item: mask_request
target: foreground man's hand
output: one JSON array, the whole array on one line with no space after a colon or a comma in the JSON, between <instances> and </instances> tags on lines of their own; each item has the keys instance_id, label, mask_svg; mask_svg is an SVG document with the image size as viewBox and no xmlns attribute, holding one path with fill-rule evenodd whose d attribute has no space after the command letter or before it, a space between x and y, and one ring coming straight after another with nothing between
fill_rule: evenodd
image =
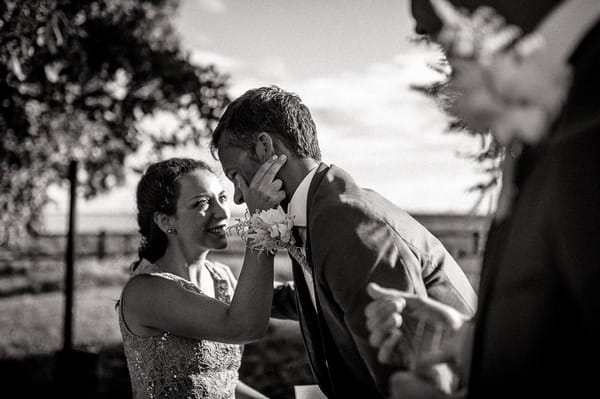
<instances>
[{"instance_id":1,"label":"foreground man's hand","mask_svg":"<svg viewBox=\"0 0 600 399\"><path fill-rule=\"evenodd\" d=\"M397 372L390 377L389 387L390 391L389 399L462 399L466 398L466 390L462 390L451 394L443 392L432 385L430 381L423 378L412 372Z\"/></svg>"},{"instance_id":2,"label":"foreground man's hand","mask_svg":"<svg viewBox=\"0 0 600 399\"><path fill-rule=\"evenodd\" d=\"M433 392L442 393L455 392L461 379L465 377L466 371L460 363L465 355L464 341L466 336L462 329L467 325L468 317L449 306L427 297L423 297L393 289L383 288L371 282L366 289L373 300L365 309L370 344L378 349L378 361L402 369L408 368L413 373L401 373L398 378L416 378L413 385L426 384ZM417 326L416 330L405 327L407 320Z\"/></svg>"}]
</instances>

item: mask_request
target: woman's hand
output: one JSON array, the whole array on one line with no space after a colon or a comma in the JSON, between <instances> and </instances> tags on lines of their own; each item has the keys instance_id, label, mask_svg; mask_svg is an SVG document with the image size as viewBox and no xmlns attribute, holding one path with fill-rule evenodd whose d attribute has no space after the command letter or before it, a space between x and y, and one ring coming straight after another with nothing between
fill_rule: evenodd
<instances>
[{"instance_id":1,"label":"woman's hand","mask_svg":"<svg viewBox=\"0 0 600 399\"><path fill-rule=\"evenodd\" d=\"M240 174L236 174L234 178L242 194L249 211L252 215L256 210L260 211L277 207L286 196L285 191L282 190L283 182L275 177L288 158L283 154L278 156L276 154L260 166L249 185L247 185L244 179Z\"/></svg>"}]
</instances>

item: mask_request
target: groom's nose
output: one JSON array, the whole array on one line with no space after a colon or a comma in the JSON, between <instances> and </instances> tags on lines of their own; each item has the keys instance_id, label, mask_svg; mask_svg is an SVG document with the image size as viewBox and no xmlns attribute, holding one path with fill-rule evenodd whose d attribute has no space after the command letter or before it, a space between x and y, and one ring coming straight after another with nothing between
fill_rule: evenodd
<instances>
[{"instance_id":1,"label":"groom's nose","mask_svg":"<svg viewBox=\"0 0 600 399\"><path fill-rule=\"evenodd\" d=\"M242 192L237 185L238 184L234 184L234 194L233 198L235 203L239 205L244 203L245 201Z\"/></svg>"}]
</instances>

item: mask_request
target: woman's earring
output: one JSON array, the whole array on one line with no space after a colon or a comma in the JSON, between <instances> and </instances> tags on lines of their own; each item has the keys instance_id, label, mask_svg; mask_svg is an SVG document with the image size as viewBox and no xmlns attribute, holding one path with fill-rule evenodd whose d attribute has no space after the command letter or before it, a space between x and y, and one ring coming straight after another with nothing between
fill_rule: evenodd
<instances>
[{"instance_id":1,"label":"woman's earring","mask_svg":"<svg viewBox=\"0 0 600 399\"><path fill-rule=\"evenodd\" d=\"M173 234L174 233L174 229L169 228L168 230L167 228L167 233L169 234Z\"/></svg>"}]
</instances>

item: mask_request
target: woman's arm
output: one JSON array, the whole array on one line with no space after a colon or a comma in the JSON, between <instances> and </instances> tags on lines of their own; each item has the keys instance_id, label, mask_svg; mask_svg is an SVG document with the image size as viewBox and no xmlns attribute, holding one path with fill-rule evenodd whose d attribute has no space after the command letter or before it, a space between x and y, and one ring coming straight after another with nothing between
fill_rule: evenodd
<instances>
[{"instance_id":1,"label":"woman's arm","mask_svg":"<svg viewBox=\"0 0 600 399\"><path fill-rule=\"evenodd\" d=\"M221 342L241 344L254 341L263 337L267 331L273 293L273 256L246 248L243 267L231 303L227 304L204 295L185 289L176 282L150 275L141 275L131 279L124 290L122 306L129 325L141 326L150 331L168 331L174 334L196 339L208 339ZM285 157L270 159L260 167L249 186L244 184L241 188L249 210L253 212L258 209L267 209L278 205L285 196L281 189L281 182L274 177L285 162Z\"/></svg>"},{"instance_id":2,"label":"woman's arm","mask_svg":"<svg viewBox=\"0 0 600 399\"><path fill-rule=\"evenodd\" d=\"M247 248L243 266L235 293L229 305L213 298L186 289L176 282L152 275L142 275L132 278L124 289L122 303L124 314L130 326L137 325L149 330L168 331L174 334L195 339L207 339L221 342L241 344L261 339L267 330L272 298L273 264L273 256L261 254Z\"/></svg>"}]
</instances>

